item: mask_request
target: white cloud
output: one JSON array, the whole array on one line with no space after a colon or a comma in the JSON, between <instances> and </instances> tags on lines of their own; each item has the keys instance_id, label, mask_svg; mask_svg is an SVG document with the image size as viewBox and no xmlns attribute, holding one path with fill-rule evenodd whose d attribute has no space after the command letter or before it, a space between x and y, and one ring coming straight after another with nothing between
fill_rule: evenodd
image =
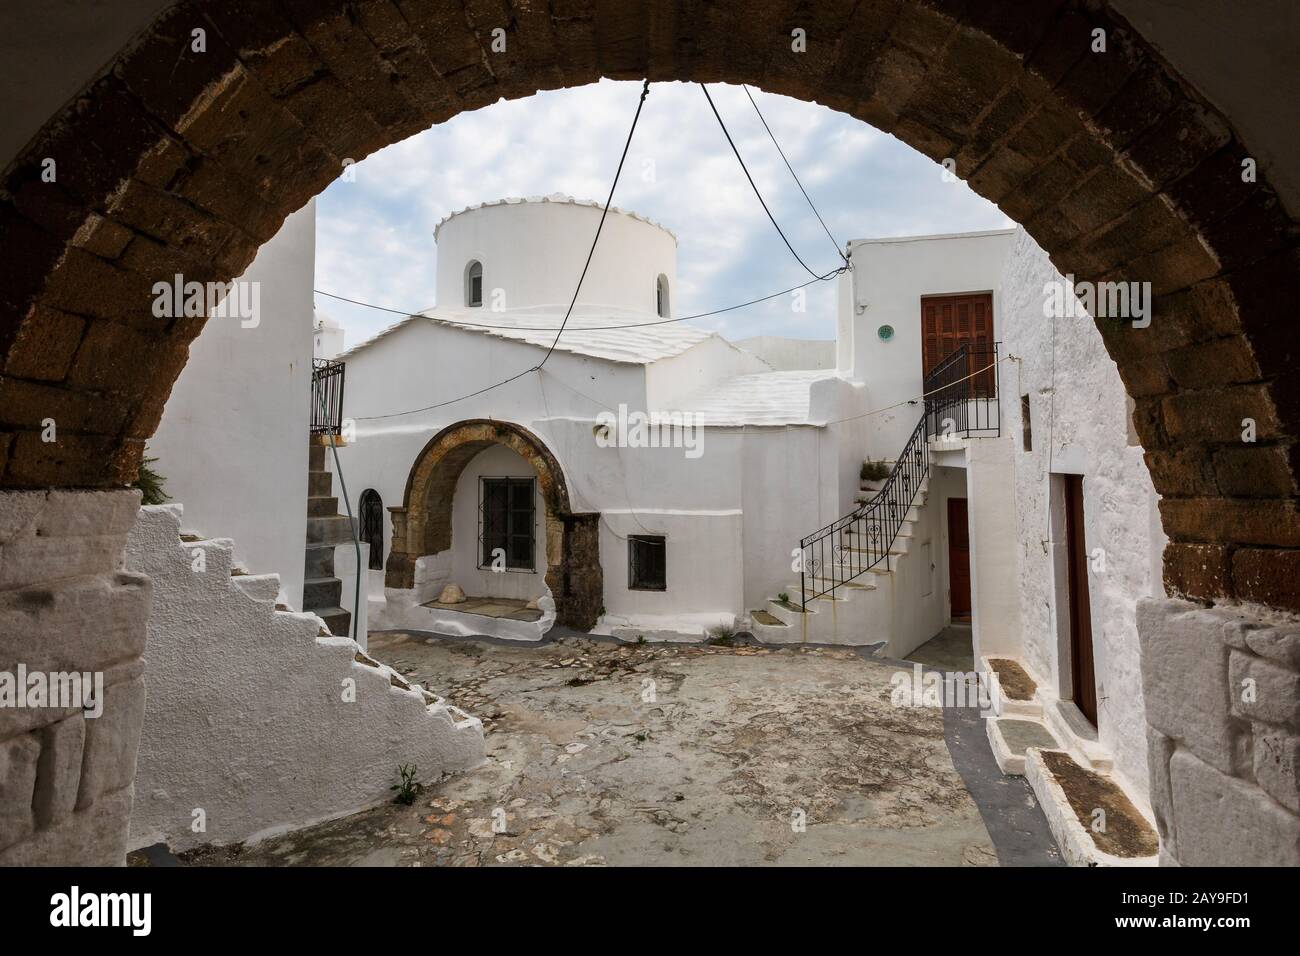
<instances>
[{"instance_id":1,"label":"white cloud","mask_svg":"<svg viewBox=\"0 0 1300 956\"><path fill-rule=\"evenodd\" d=\"M455 209L507 196L561 193L604 201L640 93L640 83L602 81L595 85L503 102L466 114L378 152L355 165L356 181L331 184L318 201L316 288L400 311L424 309L435 301L435 223ZM692 84L653 84L613 202L669 226L679 237L679 310L686 315L722 308L803 283L809 276L785 247L754 196L700 90ZM960 183L943 183L940 166L890 136L827 108L753 90L753 96L836 240L994 228L1011 224L1001 212ZM760 191L800 256L815 270L826 271L840 264L833 248L793 180L741 88L718 85L709 89ZM834 337L834 281L808 288L808 313L793 313L787 296L698 323L736 338L759 334L828 338ZM317 305L343 323L353 344L393 322L397 316L317 296ZM642 174L653 163L653 182Z\"/></svg>"}]
</instances>

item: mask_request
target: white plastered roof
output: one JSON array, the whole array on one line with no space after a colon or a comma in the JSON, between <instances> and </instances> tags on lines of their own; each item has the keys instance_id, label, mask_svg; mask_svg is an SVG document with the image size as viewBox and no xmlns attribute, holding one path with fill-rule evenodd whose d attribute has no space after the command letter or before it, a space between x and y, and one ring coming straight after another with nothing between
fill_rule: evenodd
<instances>
[{"instance_id":1,"label":"white plastered roof","mask_svg":"<svg viewBox=\"0 0 1300 956\"><path fill-rule=\"evenodd\" d=\"M836 371L824 370L760 372L738 376L701 390L683 399L675 411L691 412L697 416L700 424L718 426L763 425L821 425L825 422L811 420L811 390L815 382L836 377Z\"/></svg>"}]
</instances>

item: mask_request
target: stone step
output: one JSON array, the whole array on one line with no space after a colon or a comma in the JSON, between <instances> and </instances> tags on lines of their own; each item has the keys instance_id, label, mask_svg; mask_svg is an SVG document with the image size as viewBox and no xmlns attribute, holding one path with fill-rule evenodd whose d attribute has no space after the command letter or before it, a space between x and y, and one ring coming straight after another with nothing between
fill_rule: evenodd
<instances>
[{"instance_id":1,"label":"stone step","mask_svg":"<svg viewBox=\"0 0 1300 956\"><path fill-rule=\"evenodd\" d=\"M786 627L790 626L769 612L761 609L751 610L751 618L756 623L772 627Z\"/></svg>"},{"instance_id":2,"label":"stone step","mask_svg":"<svg viewBox=\"0 0 1300 956\"><path fill-rule=\"evenodd\" d=\"M309 578L330 577L334 575L334 555L335 545L307 545L305 553L304 577Z\"/></svg>"},{"instance_id":3,"label":"stone step","mask_svg":"<svg viewBox=\"0 0 1300 956\"><path fill-rule=\"evenodd\" d=\"M329 496L332 492L332 473L328 471L318 471L316 472L309 472L309 477L308 492L310 496Z\"/></svg>"},{"instance_id":4,"label":"stone step","mask_svg":"<svg viewBox=\"0 0 1300 956\"><path fill-rule=\"evenodd\" d=\"M307 513L309 517L315 517L332 516L338 514L338 498L331 496L313 496L308 497Z\"/></svg>"},{"instance_id":5,"label":"stone step","mask_svg":"<svg viewBox=\"0 0 1300 956\"><path fill-rule=\"evenodd\" d=\"M307 517L306 544L339 544L352 542L352 525L350 519L341 515L333 515L324 517Z\"/></svg>"},{"instance_id":6,"label":"stone step","mask_svg":"<svg viewBox=\"0 0 1300 956\"><path fill-rule=\"evenodd\" d=\"M309 472L325 472L326 468L326 447L312 440L309 444Z\"/></svg>"},{"instance_id":7,"label":"stone step","mask_svg":"<svg viewBox=\"0 0 1300 956\"><path fill-rule=\"evenodd\" d=\"M332 607L313 610L323 621L334 636L350 637L351 613L340 607Z\"/></svg>"},{"instance_id":8,"label":"stone step","mask_svg":"<svg viewBox=\"0 0 1300 956\"><path fill-rule=\"evenodd\" d=\"M817 590L829 589L833 586L836 590L843 589L867 591L876 590L876 585L864 580L865 573L860 577L847 582L818 576L813 578L809 579L809 585Z\"/></svg>"},{"instance_id":9,"label":"stone step","mask_svg":"<svg viewBox=\"0 0 1300 956\"><path fill-rule=\"evenodd\" d=\"M304 610L316 610L320 608L332 608L341 605L342 581L336 577L305 578L302 603Z\"/></svg>"}]
</instances>

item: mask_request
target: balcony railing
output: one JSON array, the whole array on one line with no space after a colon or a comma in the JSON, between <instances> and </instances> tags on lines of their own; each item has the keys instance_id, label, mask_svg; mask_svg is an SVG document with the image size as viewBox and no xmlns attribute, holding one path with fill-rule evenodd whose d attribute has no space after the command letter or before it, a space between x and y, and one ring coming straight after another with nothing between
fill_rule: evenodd
<instances>
[{"instance_id":1,"label":"balcony railing","mask_svg":"<svg viewBox=\"0 0 1300 956\"><path fill-rule=\"evenodd\" d=\"M341 432L345 363L324 359L313 359L311 398L311 432L313 436L319 435L338 436Z\"/></svg>"},{"instance_id":2,"label":"balcony railing","mask_svg":"<svg viewBox=\"0 0 1300 956\"><path fill-rule=\"evenodd\" d=\"M942 360L925 376L924 382L926 434L930 437L992 437L1000 435L999 375L999 343L965 343Z\"/></svg>"}]
</instances>

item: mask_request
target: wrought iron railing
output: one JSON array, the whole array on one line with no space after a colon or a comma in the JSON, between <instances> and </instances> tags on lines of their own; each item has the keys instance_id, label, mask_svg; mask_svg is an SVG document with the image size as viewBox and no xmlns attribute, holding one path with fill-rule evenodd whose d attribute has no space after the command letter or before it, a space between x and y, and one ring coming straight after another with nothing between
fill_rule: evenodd
<instances>
[{"instance_id":1,"label":"wrought iron railing","mask_svg":"<svg viewBox=\"0 0 1300 956\"><path fill-rule=\"evenodd\" d=\"M800 571L801 607L806 611L808 602L828 593L834 598L836 590L868 572L882 562L889 569L891 550L923 481L928 476L929 460L925 417L916 426L880 490L871 498L853 511L800 541Z\"/></svg>"},{"instance_id":2,"label":"wrought iron railing","mask_svg":"<svg viewBox=\"0 0 1300 956\"><path fill-rule=\"evenodd\" d=\"M313 359L311 407L311 435L339 435L341 431L345 363L324 359Z\"/></svg>"},{"instance_id":3,"label":"wrought iron railing","mask_svg":"<svg viewBox=\"0 0 1300 956\"><path fill-rule=\"evenodd\" d=\"M935 437L988 437L1000 435L999 374L999 343L965 343L942 360L925 376L924 382L926 434Z\"/></svg>"}]
</instances>

